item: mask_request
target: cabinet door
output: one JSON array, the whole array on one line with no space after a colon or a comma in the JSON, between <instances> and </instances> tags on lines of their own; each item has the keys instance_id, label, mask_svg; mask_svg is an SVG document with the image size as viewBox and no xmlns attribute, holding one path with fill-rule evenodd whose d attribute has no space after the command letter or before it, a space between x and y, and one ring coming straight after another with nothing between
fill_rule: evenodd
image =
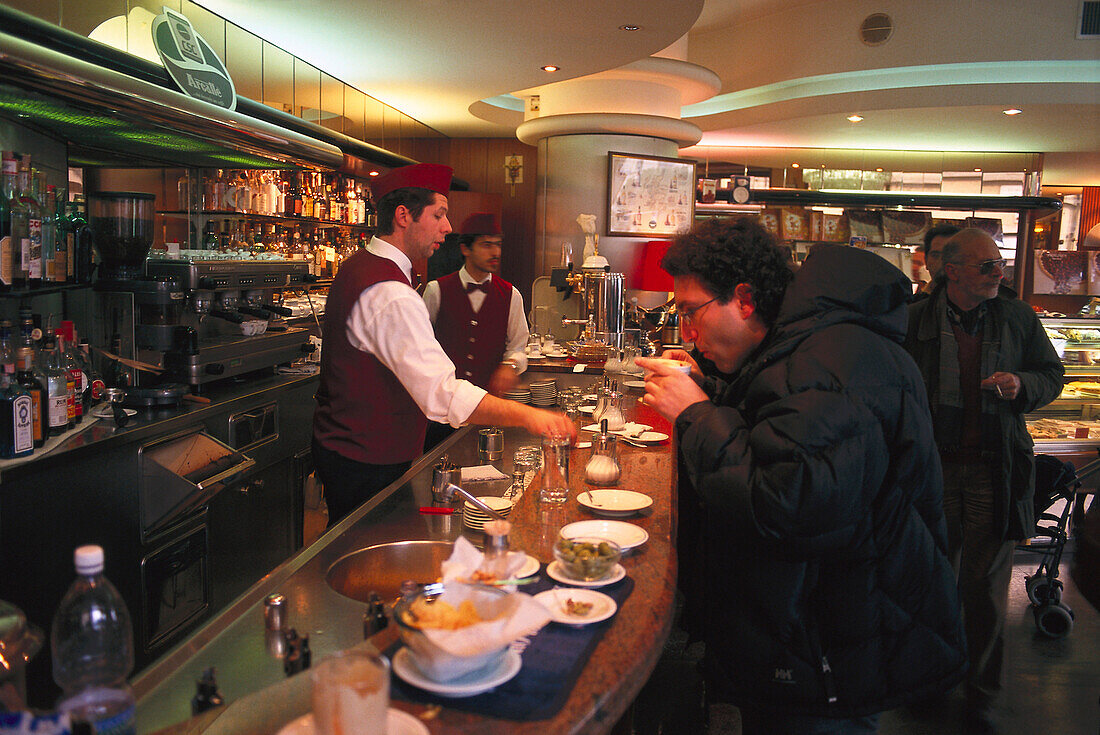
<instances>
[{"instance_id":1,"label":"cabinet door","mask_svg":"<svg viewBox=\"0 0 1100 735\"><path fill-rule=\"evenodd\" d=\"M213 610L219 610L294 553L294 499L292 491L293 460L288 458L248 477L244 480L224 489L213 498L209 504L210 564Z\"/></svg>"}]
</instances>

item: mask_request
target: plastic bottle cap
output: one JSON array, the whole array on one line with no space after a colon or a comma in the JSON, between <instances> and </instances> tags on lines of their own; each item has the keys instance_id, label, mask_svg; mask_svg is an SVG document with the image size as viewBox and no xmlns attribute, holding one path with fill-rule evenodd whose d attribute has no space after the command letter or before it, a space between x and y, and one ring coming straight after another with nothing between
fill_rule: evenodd
<instances>
[{"instance_id":1,"label":"plastic bottle cap","mask_svg":"<svg viewBox=\"0 0 1100 735\"><path fill-rule=\"evenodd\" d=\"M76 548L74 552L74 560L77 573L86 575L89 574L96 574L102 572L104 567L104 552L101 546L95 545L87 545Z\"/></svg>"}]
</instances>

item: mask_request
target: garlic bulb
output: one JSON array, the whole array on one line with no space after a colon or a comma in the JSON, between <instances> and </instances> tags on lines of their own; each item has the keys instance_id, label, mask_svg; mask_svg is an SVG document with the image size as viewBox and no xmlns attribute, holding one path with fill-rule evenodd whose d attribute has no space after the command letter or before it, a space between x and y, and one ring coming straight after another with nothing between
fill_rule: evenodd
<instances>
[{"instance_id":1,"label":"garlic bulb","mask_svg":"<svg viewBox=\"0 0 1100 735\"><path fill-rule=\"evenodd\" d=\"M617 482L621 474L621 470L617 462L611 457L604 455L594 454L590 459L585 468L586 480L592 484L601 485L609 485Z\"/></svg>"}]
</instances>

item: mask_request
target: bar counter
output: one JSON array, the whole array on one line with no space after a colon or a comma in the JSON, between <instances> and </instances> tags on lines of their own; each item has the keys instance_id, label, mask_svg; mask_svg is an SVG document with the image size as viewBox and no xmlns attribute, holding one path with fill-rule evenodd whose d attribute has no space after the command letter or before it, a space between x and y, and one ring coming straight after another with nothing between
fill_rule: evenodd
<instances>
[{"instance_id":1,"label":"bar counter","mask_svg":"<svg viewBox=\"0 0 1100 735\"><path fill-rule=\"evenodd\" d=\"M335 593L325 582L326 570L343 555L375 544L416 539L453 540L464 533L478 546L482 534L464 529L460 511L451 516L422 514L417 509L433 504L430 487L433 466L444 452L459 466L478 465L475 426L461 429L415 463L403 477L260 581L219 615L147 669L133 683L138 699L137 728L140 733L169 729L173 732L271 733L308 710L308 676L284 677L282 661L267 651L262 604L267 594L278 591L287 597L287 626L309 636L313 662L362 642L365 604ZM650 539L621 560L635 586L593 651L562 709L550 719L523 722L499 719L445 707L440 711L394 698L390 705L419 716L431 733L607 733L620 719L652 672L671 628L676 577L675 534L675 463L670 440L648 448L620 444L621 479L618 487L644 492L653 498L653 505L640 514L621 519L646 529ZM536 557L544 565L553 560L551 548L563 524L595 517L575 499L585 488L582 471L590 450L573 449L570 501L556 506L538 502L538 474L512 511L511 545ZM213 665L226 706L189 721L191 698L203 670ZM626 394L627 418L651 425L658 431L671 435L669 424L639 402L637 391ZM505 428L505 457L495 466L510 476L514 449L539 441L520 429ZM467 489L477 495L503 495L511 480L468 483ZM396 638L393 623L370 641L382 650ZM573 381L561 375L559 386ZM579 385L591 380L577 375ZM583 431L578 441L591 438Z\"/></svg>"}]
</instances>

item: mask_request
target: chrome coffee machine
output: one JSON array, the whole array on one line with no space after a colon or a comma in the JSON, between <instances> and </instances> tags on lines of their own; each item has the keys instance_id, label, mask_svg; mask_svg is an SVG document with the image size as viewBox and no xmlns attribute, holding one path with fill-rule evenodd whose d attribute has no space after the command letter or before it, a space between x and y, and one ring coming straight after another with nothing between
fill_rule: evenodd
<instances>
[{"instance_id":1,"label":"chrome coffee machine","mask_svg":"<svg viewBox=\"0 0 1100 735\"><path fill-rule=\"evenodd\" d=\"M196 260L150 259L145 264L145 275L139 278L100 280L95 283L100 305L98 318L100 343L118 350L122 356L163 369L162 375L129 368L133 386L150 385L167 379L199 389L206 383L293 361L312 350L307 329L287 325L284 319L292 313L280 305L283 289L304 287L309 277L306 261L276 260Z\"/></svg>"}]
</instances>

